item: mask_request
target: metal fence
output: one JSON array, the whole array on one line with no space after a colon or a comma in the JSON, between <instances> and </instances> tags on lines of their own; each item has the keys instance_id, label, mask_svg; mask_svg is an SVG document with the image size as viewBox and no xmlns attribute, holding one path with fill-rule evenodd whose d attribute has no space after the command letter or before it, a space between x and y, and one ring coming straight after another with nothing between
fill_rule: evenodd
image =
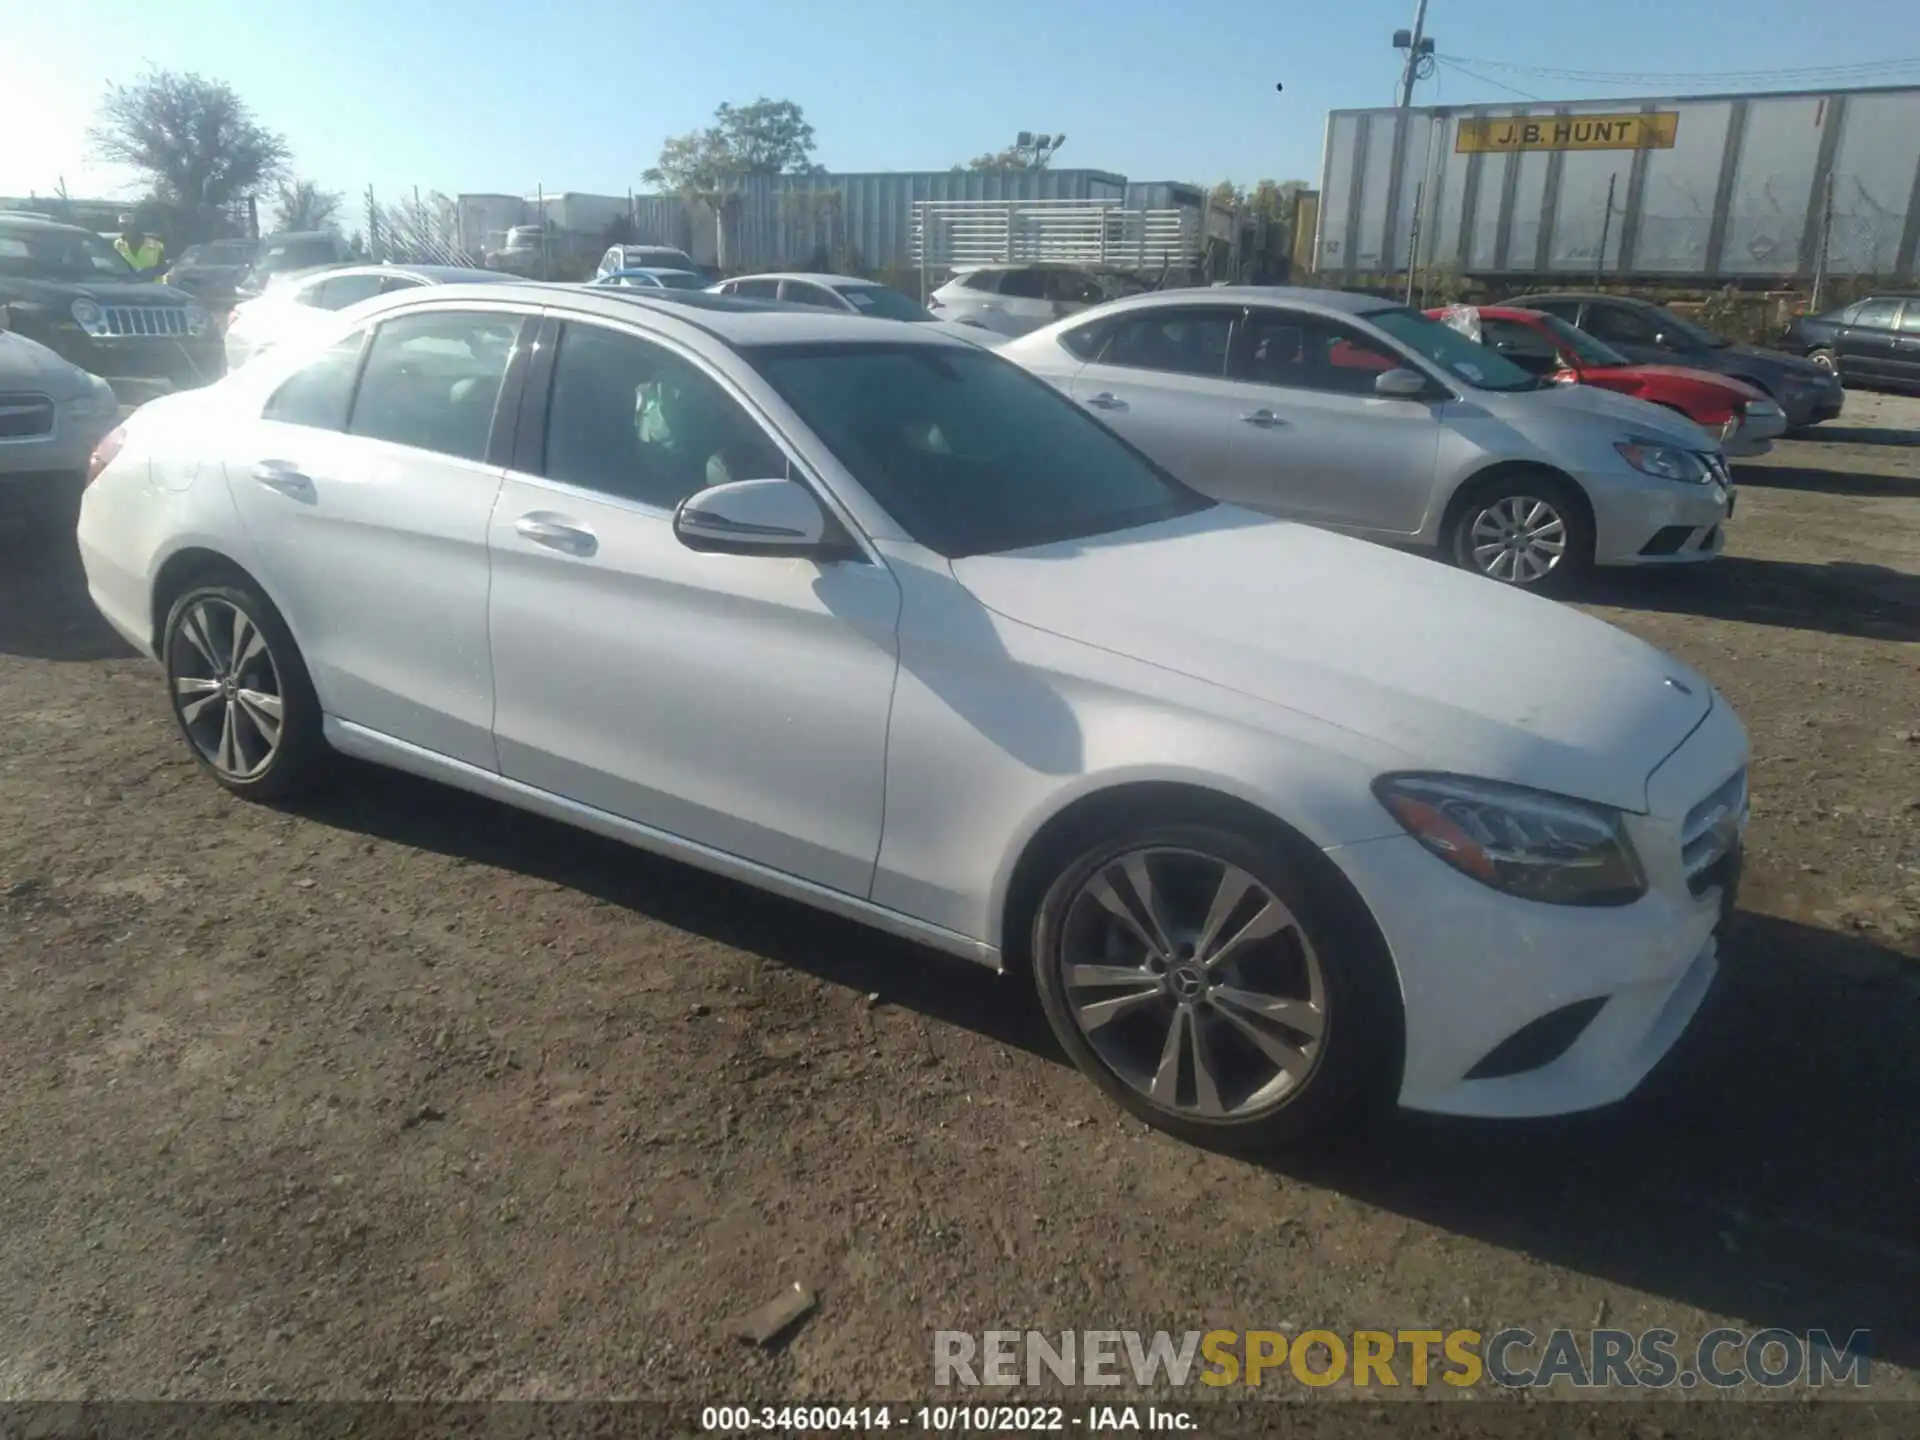
<instances>
[{"instance_id":1,"label":"metal fence","mask_svg":"<svg viewBox=\"0 0 1920 1440\"><path fill-rule=\"evenodd\" d=\"M1059 200L1044 202L918 202L914 207L911 260L915 266L950 268L996 262L1054 262L1140 270L1194 264L1202 244L1200 212L1186 209L1132 210L1110 200Z\"/></svg>"}]
</instances>

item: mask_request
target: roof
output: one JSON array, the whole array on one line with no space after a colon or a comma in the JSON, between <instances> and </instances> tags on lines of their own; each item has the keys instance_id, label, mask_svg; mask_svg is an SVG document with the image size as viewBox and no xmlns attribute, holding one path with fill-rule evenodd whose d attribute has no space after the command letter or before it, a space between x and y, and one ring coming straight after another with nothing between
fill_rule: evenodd
<instances>
[{"instance_id":1,"label":"roof","mask_svg":"<svg viewBox=\"0 0 1920 1440\"><path fill-rule=\"evenodd\" d=\"M716 294L700 290L663 290L551 284L513 280L469 287L455 286L433 292L431 299L441 302L466 298L489 301L511 300L548 309L617 320L634 318L635 309L697 326L730 346L877 341L947 345L967 344L926 324L881 319L845 312ZM407 303L400 295L366 303L384 308ZM410 297L414 304L426 298L417 293Z\"/></svg>"},{"instance_id":2,"label":"roof","mask_svg":"<svg viewBox=\"0 0 1920 1440\"><path fill-rule=\"evenodd\" d=\"M1340 290L1276 286L1226 285L1201 288L1181 288L1146 292L1114 300L1102 307L1102 311L1169 306L1228 304L1280 304L1341 314L1365 314L1389 308L1399 308L1399 302Z\"/></svg>"},{"instance_id":3,"label":"roof","mask_svg":"<svg viewBox=\"0 0 1920 1440\"><path fill-rule=\"evenodd\" d=\"M0 211L0 223L34 229L77 232L93 235L104 233L89 230L85 227L38 215L20 212Z\"/></svg>"},{"instance_id":4,"label":"roof","mask_svg":"<svg viewBox=\"0 0 1920 1440\"><path fill-rule=\"evenodd\" d=\"M728 277L723 283L733 283L750 280L788 280L815 283L836 287L849 287L886 288L880 282L860 277L820 272L773 271Z\"/></svg>"}]
</instances>

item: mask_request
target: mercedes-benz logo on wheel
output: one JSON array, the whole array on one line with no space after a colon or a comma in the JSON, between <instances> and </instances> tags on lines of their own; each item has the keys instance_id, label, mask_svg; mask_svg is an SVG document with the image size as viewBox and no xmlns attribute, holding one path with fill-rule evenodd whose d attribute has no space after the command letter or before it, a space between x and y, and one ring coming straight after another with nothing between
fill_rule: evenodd
<instances>
[{"instance_id":1,"label":"mercedes-benz logo on wheel","mask_svg":"<svg viewBox=\"0 0 1920 1440\"><path fill-rule=\"evenodd\" d=\"M1198 998L1207 988L1205 979L1198 970L1192 967L1182 966L1169 972L1168 982L1175 995L1182 1000L1192 1000Z\"/></svg>"}]
</instances>

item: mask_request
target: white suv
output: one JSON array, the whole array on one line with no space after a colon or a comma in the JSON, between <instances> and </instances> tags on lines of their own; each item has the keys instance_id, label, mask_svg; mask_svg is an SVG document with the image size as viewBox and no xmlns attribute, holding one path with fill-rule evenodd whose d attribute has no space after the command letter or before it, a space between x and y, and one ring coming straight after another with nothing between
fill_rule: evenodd
<instances>
[{"instance_id":1,"label":"white suv","mask_svg":"<svg viewBox=\"0 0 1920 1440\"><path fill-rule=\"evenodd\" d=\"M1129 291L1133 288L1076 267L1032 264L996 264L962 268L928 298L928 309L939 319L979 325L1006 336L1017 337Z\"/></svg>"}]
</instances>

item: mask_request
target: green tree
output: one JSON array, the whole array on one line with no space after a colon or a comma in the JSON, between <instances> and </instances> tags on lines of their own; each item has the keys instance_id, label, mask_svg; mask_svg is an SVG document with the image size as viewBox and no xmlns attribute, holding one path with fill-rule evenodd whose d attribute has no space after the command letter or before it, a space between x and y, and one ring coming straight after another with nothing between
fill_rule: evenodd
<instances>
[{"instance_id":1,"label":"green tree","mask_svg":"<svg viewBox=\"0 0 1920 1440\"><path fill-rule=\"evenodd\" d=\"M231 86L193 74L152 69L131 85L109 85L88 138L96 158L142 172L151 182L154 198L166 205L206 213L225 208L284 174L289 152L283 137L259 124Z\"/></svg>"},{"instance_id":2,"label":"green tree","mask_svg":"<svg viewBox=\"0 0 1920 1440\"><path fill-rule=\"evenodd\" d=\"M643 175L647 182L690 194L707 195L719 189L726 175L800 173L819 170L810 161L815 148L814 131L795 102L762 97L742 107L724 103L716 109L712 126L666 139L655 165Z\"/></svg>"},{"instance_id":3,"label":"green tree","mask_svg":"<svg viewBox=\"0 0 1920 1440\"><path fill-rule=\"evenodd\" d=\"M277 186L275 224L280 231L312 231L326 229L336 216L342 199L341 193L321 190L314 181L297 179L289 183L283 182Z\"/></svg>"}]
</instances>

